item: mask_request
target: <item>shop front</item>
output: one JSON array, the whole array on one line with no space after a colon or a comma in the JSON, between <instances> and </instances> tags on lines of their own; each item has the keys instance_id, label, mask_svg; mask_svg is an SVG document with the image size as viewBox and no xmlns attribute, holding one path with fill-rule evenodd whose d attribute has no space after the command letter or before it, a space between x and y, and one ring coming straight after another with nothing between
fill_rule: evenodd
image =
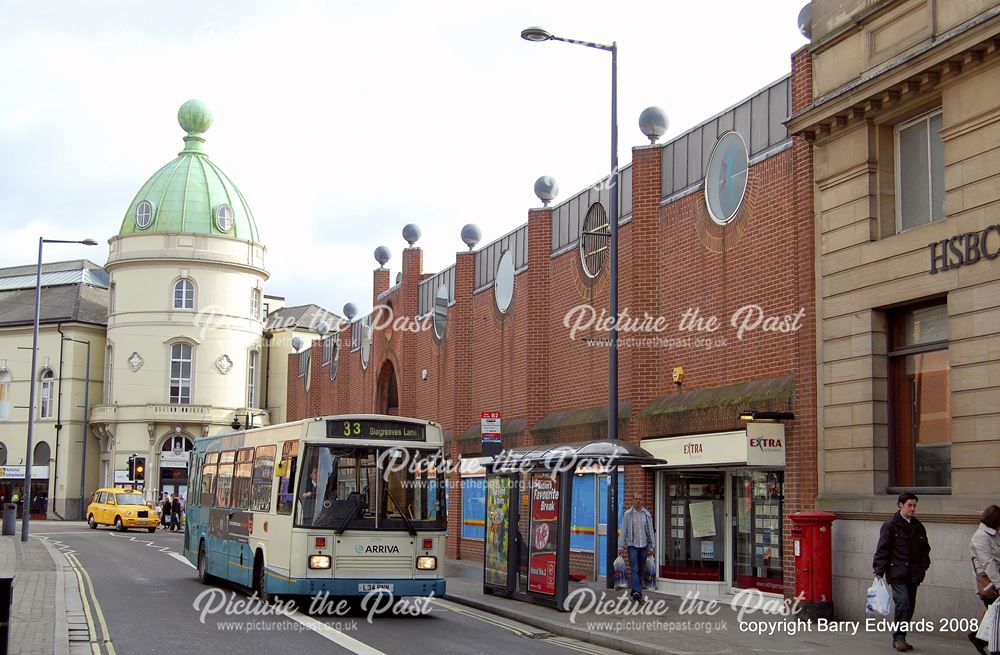
<instances>
[{"instance_id":1,"label":"shop front","mask_svg":"<svg viewBox=\"0 0 1000 655\"><path fill-rule=\"evenodd\" d=\"M17 517L22 518L24 503L23 493L24 489L25 466L20 466L0 466L0 505L7 503L13 503L17 505ZM30 503L30 515L32 519L43 519L47 518L49 498L49 466L32 466L31 496Z\"/></svg>"},{"instance_id":2,"label":"shop front","mask_svg":"<svg viewBox=\"0 0 1000 655\"><path fill-rule=\"evenodd\" d=\"M655 457L667 460L669 465L655 468L655 481L659 588L668 593L681 595L697 591L703 597L723 597L743 589L755 589L765 593L782 594L784 589L782 539L782 524L785 445L784 424L751 422L745 430L642 440L642 447Z\"/></svg>"}]
</instances>

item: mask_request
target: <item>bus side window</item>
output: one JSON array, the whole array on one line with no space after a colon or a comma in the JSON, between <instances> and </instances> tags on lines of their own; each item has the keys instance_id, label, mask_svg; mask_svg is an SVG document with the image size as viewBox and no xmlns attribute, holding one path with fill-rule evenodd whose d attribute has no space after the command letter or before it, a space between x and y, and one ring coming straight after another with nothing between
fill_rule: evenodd
<instances>
[{"instance_id":1,"label":"bus side window","mask_svg":"<svg viewBox=\"0 0 1000 655\"><path fill-rule=\"evenodd\" d=\"M256 447L256 457L253 468L251 499L250 509L253 511L266 512L270 511L275 456L276 450L276 445Z\"/></svg>"},{"instance_id":2,"label":"bus side window","mask_svg":"<svg viewBox=\"0 0 1000 655\"><path fill-rule=\"evenodd\" d=\"M229 508L232 506L232 486L236 451L223 451L220 456L216 486L216 507Z\"/></svg>"},{"instance_id":3,"label":"bus side window","mask_svg":"<svg viewBox=\"0 0 1000 655\"><path fill-rule=\"evenodd\" d=\"M285 475L278 478L278 492L277 513L286 515L291 513L294 503L294 483L297 465L298 445L298 441L287 441L283 443L282 457L282 461L285 465Z\"/></svg>"},{"instance_id":4,"label":"bus side window","mask_svg":"<svg viewBox=\"0 0 1000 655\"><path fill-rule=\"evenodd\" d=\"M206 454L205 463L202 468L201 479L201 494L200 499L202 507L212 507L215 503L215 480L217 476L217 464L219 455L218 451Z\"/></svg>"},{"instance_id":5,"label":"bus side window","mask_svg":"<svg viewBox=\"0 0 1000 655\"><path fill-rule=\"evenodd\" d=\"M192 450L190 456L189 469L191 478L188 490L187 504L196 506L200 504L200 484L201 462L197 450Z\"/></svg>"},{"instance_id":6,"label":"bus side window","mask_svg":"<svg viewBox=\"0 0 1000 655\"><path fill-rule=\"evenodd\" d=\"M249 506L250 496L251 477L253 468L254 448L246 448L238 451L235 472L235 477L233 482L232 505L234 509L246 510Z\"/></svg>"}]
</instances>

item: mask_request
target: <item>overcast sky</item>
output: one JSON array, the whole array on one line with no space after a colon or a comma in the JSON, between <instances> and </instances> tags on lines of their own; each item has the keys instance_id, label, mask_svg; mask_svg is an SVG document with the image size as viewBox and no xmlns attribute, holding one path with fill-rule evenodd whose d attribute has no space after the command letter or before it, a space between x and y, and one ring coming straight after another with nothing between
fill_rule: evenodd
<instances>
[{"instance_id":1,"label":"overcast sky","mask_svg":"<svg viewBox=\"0 0 1000 655\"><path fill-rule=\"evenodd\" d=\"M531 190L537 176L554 175L561 188L557 204L607 174L610 158L610 54L564 43L528 43L518 36L523 27L541 25L559 36L619 44L619 162L631 162L631 147L647 142L636 125L641 110L655 104L667 110L671 139L788 73L791 53L805 44L795 21L804 0L597 1L471 2L282 1L50 2L4 0L0 9L0 193L1 266L34 263L38 237L100 240L97 247L47 245L45 261L84 257L103 264L130 202L145 180L183 148L176 110L187 98L198 97L211 107L216 120L206 135L206 151L243 192L257 219L271 277L265 292L285 296L289 304L316 303L338 313L346 301L370 309L374 247L389 246L393 280L399 268L403 225L413 222L421 228L426 273L452 265L464 223L479 224L485 245L527 221L527 209L541 205Z\"/></svg>"}]
</instances>

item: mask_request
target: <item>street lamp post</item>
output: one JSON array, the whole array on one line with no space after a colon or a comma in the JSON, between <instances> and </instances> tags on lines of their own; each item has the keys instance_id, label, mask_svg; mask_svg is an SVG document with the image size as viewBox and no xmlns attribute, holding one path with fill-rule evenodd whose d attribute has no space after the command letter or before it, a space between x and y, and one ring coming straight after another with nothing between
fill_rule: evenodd
<instances>
[{"instance_id":1,"label":"street lamp post","mask_svg":"<svg viewBox=\"0 0 1000 655\"><path fill-rule=\"evenodd\" d=\"M609 256L610 260L609 285L609 309L612 319L609 342L608 385L608 418L607 433L609 439L618 439L618 234L619 212L618 183L617 72L617 44L613 42L609 45L559 37L540 27L528 27L521 32L521 38L532 42L561 41L610 52L612 59L611 84L611 168L609 182ZM618 531L617 492L617 467L612 464L609 471L608 507L607 514L607 538L616 537ZM607 554L607 588L613 588L613 565L617 548L612 548L609 543Z\"/></svg>"},{"instance_id":2,"label":"street lamp post","mask_svg":"<svg viewBox=\"0 0 1000 655\"><path fill-rule=\"evenodd\" d=\"M36 375L40 313L42 257L44 243L73 243L91 246L97 245L97 241L93 239L75 240L64 240L46 239L40 236L38 246L38 257L36 273L36 277L31 366L29 380L29 408L25 461L25 473L23 489L22 533L21 538L23 543L29 540L29 531L31 496L31 476L36 394Z\"/></svg>"},{"instance_id":3,"label":"street lamp post","mask_svg":"<svg viewBox=\"0 0 1000 655\"><path fill-rule=\"evenodd\" d=\"M85 372L84 405L83 438L81 466L80 481L80 508L81 520L85 520L86 516L86 508L84 503L85 493L85 479L87 456L87 449L89 438L89 398L91 355L91 341L83 341L64 336L62 341L69 341L81 344L86 345L86 365Z\"/></svg>"}]
</instances>

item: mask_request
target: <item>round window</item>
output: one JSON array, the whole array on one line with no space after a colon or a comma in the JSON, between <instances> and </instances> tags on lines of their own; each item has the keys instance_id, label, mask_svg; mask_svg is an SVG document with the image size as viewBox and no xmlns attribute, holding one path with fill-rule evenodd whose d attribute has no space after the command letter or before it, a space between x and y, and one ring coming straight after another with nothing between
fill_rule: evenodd
<instances>
[{"instance_id":1,"label":"round window","mask_svg":"<svg viewBox=\"0 0 1000 655\"><path fill-rule=\"evenodd\" d=\"M143 200L137 206L135 212L135 222L137 227L141 229L146 229L152 224L152 204L148 201Z\"/></svg>"},{"instance_id":2,"label":"round window","mask_svg":"<svg viewBox=\"0 0 1000 655\"><path fill-rule=\"evenodd\" d=\"M449 301L449 293L447 285L443 284L438 288L434 303L434 332L438 339L444 338L447 326Z\"/></svg>"},{"instance_id":3,"label":"round window","mask_svg":"<svg viewBox=\"0 0 1000 655\"><path fill-rule=\"evenodd\" d=\"M500 312L504 313L508 310L513 298L514 286L514 277L515 271L513 253L509 250L502 255L496 274L495 287L495 298L497 306Z\"/></svg>"},{"instance_id":4,"label":"round window","mask_svg":"<svg viewBox=\"0 0 1000 655\"><path fill-rule=\"evenodd\" d=\"M610 224L607 213L601 203L594 203L588 210L583 223L583 228L580 240L580 248L581 258L585 274L590 278L595 278L601 272L608 249L610 235L609 228Z\"/></svg>"},{"instance_id":5,"label":"round window","mask_svg":"<svg viewBox=\"0 0 1000 655\"><path fill-rule=\"evenodd\" d=\"M740 208L746 192L749 161L746 146L741 136L736 132L728 132L719 139L709 160L705 180L705 194L707 207L712 220L720 225L726 225L734 218Z\"/></svg>"},{"instance_id":6,"label":"round window","mask_svg":"<svg viewBox=\"0 0 1000 655\"><path fill-rule=\"evenodd\" d=\"M233 217L234 215L232 207L227 204L223 204L218 207L216 211L216 224L219 230L223 232L227 232L231 230L233 225Z\"/></svg>"},{"instance_id":7,"label":"round window","mask_svg":"<svg viewBox=\"0 0 1000 655\"><path fill-rule=\"evenodd\" d=\"M360 352L360 357L361 365L363 370L367 369L370 361L372 337L372 333L371 326L364 326L362 334L362 338Z\"/></svg>"},{"instance_id":8,"label":"round window","mask_svg":"<svg viewBox=\"0 0 1000 655\"><path fill-rule=\"evenodd\" d=\"M330 380L335 380L339 369L339 341L333 346L333 354L330 366L329 374ZM337 337L330 337L336 339Z\"/></svg>"}]
</instances>

